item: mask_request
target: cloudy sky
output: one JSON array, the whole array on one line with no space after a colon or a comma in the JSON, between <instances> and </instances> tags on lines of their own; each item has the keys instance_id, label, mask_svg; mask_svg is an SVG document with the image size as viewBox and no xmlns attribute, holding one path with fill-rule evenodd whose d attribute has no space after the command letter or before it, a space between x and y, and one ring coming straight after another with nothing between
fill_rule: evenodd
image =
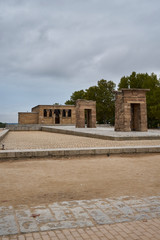
<instances>
[{"instance_id":1,"label":"cloudy sky","mask_svg":"<svg viewBox=\"0 0 160 240\"><path fill-rule=\"evenodd\" d=\"M122 76L129 75L134 71L139 72L153 72L160 76L160 0L59 0L0 0L0 122L17 122L18 112L30 111L33 106L40 104L53 104L57 102L61 104L68 100L73 92L96 84L98 80L102 79L111 80L118 84Z\"/></svg>"}]
</instances>

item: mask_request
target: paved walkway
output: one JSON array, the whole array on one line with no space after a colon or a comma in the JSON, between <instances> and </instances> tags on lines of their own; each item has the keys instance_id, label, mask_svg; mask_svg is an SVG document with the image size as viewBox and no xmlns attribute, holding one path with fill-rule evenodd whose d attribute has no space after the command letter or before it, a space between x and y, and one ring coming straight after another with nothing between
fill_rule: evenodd
<instances>
[{"instance_id":1,"label":"paved walkway","mask_svg":"<svg viewBox=\"0 0 160 240\"><path fill-rule=\"evenodd\" d=\"M29 233L21 235L13 235L2 237L0 237L0 240L90 240L144 240L160 240L160 219L153 219L151 220L150 220L120 223L117 224L97 226L84 228L68 229L50 231L42 232Z\"/></svg>"},{"instance_id":2,"label":"paved walkway","mask_svg":"<svg viewBox=\"0 0 160 240\"><path fill-rule=\"evenodd\" d=\"M152 197L143 198L125 197L121 197L114 199L109 198L103 199L84 200L64 202L57 202L49 205L33 206L21 205L15 208L11 206L9 207L0 207L0 235L18 234L36 232L57 230L66 229L76 229L89 227L94 229L95 225L98 229L102 225L111 224L122 223L126 222L127 223L137 221L142 221L147 222L148 220L157 219L160 223L160 196L154 196ZM107 226L103 228L106 232ZM65 239L64 237L59 239ZM61 233L64 231L60 231ZM153 225L154 227L154 220ZM160 231L160 224L159 229ZM143 229L143 223L142 226Z\"/></svg>"}]
</instances>

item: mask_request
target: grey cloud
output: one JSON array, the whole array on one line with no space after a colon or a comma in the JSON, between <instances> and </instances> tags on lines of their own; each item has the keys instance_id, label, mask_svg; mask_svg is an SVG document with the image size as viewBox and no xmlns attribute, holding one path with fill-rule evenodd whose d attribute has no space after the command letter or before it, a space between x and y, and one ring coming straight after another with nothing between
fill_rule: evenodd
<instances>
[{"instance_id":1,"label":"grey cloud","mask_svg":"<svg viewBox=\"0 0 160 240\"><path fill-rule=\"evenodd\" d=\"M114 0L110 1L102 0L84 0L80 1L70 0L26 0L0 0L0 81L3 82L3 90L0 89L0 94L7 100L6 106L12 96L13 91L17 94L13 100L17 107L17 111L31 105L33 102L37 103L41 101L41 103L54 100L62 103L69 98L73 91L88 88L91 84L95 85L97 81L101 78L112 80L117 83L123 75L129 74L133 71L142 72L159 72L160 52L159 47L160 35L159 16L160 4L159 0L133 0ZM17 106L19 101L22 102L21 106Z\"/></svg>"}]
</instances>

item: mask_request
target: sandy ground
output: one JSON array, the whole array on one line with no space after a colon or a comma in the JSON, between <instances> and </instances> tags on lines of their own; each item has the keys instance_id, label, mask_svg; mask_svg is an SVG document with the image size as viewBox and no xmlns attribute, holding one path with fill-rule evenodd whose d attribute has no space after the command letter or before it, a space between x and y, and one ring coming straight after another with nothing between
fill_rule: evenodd
<instances>
[{"instance_id":1,"label":"sandy ground","mask_svg":"<svg viewBox=\"0 0 160 240\"><path fill-rule=\"evenodd\" d=\"M124 141L115 141L105 140L90 138L76 136L60 134L45 132L37 131L25 132L27 131L21 132L9 132L5 138L3 139L1 143L5 144L5 149L43 149L64 148L72 148L95 147L126 146L130 146L151 145L160 145L160 140L156 140Z\"/></svg>"},{"instance_id":2,"label":"sandy ground","mask_svg":"<svg viewBox=\"0 0 160 240\"><path fill-rule=\"evenodd\" d=\"M25 159L20 161L0 162L0 205L7 206L11 205L16 206L21 204L36 205L46 203L51 203L55 201L86 199L125 196L137 196L135 197L160 195L160 154L145 155L131 155L111 156L109 157L103 156L57 159L29 160Z\"/></svg>"}]
</instances>

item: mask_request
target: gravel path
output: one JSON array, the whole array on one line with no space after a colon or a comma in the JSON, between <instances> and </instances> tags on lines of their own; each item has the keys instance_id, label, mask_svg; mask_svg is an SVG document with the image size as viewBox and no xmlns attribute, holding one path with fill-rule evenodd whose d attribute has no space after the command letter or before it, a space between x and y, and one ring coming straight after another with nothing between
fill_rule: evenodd
<instances>
[{"instance_id":1,"label":"gravel path","mask_svg":"<svg viewBox=\"0 0 160 240\"><path fill-rule=\"evenodd\" d=\"M129 146L149 146L160 145L160 140L147 140L125 141L118 141L104 140L91 138L74 136L70 135L61 134L45 132L37 131L22 131L20 132L9 132L5 138L0 143L0 144L4 143L6 151L7 150L16 149L20 150L23 149L45 149L66 148L73 148L94 147L108 147Z\"/></svg>"}]
</instances>

